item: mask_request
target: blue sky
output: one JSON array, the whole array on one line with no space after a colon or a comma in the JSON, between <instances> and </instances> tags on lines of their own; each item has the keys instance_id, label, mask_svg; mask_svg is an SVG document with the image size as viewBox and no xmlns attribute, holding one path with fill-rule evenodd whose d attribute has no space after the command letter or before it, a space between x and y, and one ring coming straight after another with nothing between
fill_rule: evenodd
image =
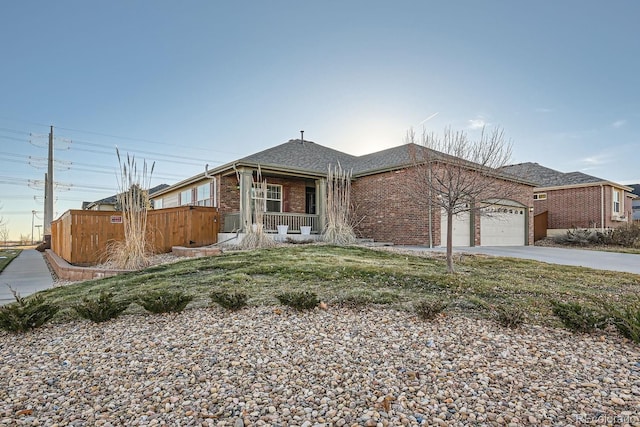
<instances>
[{"instance_id":1,"label":"blue sky","mask_svg":"<svg viewBox=\"0 0 640 427\"><path fill-rule=\"evenodd\" d=\"M81 207L82 200L96 200L117 192L115 146L155 165L153 184L173 183L202 171L205 163L215 166L298 137L302 128L306 139L356 155L400 145L409 127L441 133L446 126L476 134L480 125L501 126L514 143L513 163L531 161L566 172L578 170L620 183L640 183L637 152L640 147L640 30L637 24L640 3L633 1L419 1L108 1L24 1L3 3L1 16L0 119L0 213L14 237L31 234L32 210L36 210L35 223L42 223L43 165L48 127L55 126L57 168L56 214Z\"/></svg>"}]
</instances>

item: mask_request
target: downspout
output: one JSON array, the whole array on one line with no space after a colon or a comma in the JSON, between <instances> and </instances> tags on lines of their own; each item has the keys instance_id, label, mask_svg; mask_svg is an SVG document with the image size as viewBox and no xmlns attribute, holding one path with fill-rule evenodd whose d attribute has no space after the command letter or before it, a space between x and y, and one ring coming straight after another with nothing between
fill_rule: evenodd
<instances>
[{"instance_id":1,"label":"downspout","mask_svg":"<svg viewBox=\"0 0 640 427\"><path fill-rule=\"evenodd\" d=\"M604 233L605 219L604 220L605 212L604 193L604 185L602 184L600 185L601 189L601 232Z\"/></svg>"}]
</instances>

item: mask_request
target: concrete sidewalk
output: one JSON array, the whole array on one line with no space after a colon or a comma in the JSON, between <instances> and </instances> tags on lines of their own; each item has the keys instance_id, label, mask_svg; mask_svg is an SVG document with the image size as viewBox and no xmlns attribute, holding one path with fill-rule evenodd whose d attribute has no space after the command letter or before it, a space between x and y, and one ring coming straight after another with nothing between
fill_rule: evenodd
<instances>
[{"instance_id":1,"label":"concrete sidewalk","mask_svg":"<svg viewBox=\"0 0 640 427\"><path fill-rule=\"evenodd\" d=\"M0 274L0 305L6 304L15 301L13 295L7 285L14 289L23 297L25 297L39 291L53 287L53 277L44 259L43 254L33 249L22 250L20 255L11 262Z\"/></svg>"}]
</instances>

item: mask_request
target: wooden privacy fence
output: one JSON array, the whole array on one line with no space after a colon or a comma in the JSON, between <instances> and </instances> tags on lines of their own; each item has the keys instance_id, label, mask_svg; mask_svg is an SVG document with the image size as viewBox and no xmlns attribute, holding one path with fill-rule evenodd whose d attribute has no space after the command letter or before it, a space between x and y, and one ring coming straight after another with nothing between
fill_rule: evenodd
<instances>
[{"instance_id":1,"label":"wooden privacy fence","mask_svg":"<svg viewBox=\"0 0 640 427\"><path fill-rule=\"evenodd\" d=\"M546 237L547 237L548 217L548 211L546 211L541 213L534 216L534 241L537 241Z\"/></svg>"},{"instance_id":2,"label":"wooden privacy fence","mask_svg":"<svg viewBox=\"0 0 640 427\"><path fill-rule=\"evenodd\" d=\"M80 210L69 210L52 223L52 251L71 264L83 266L94 265L105 261L108 241L124 240L123 212ZM181 206L183 207L170 208L148 211L147 224L147 238L156 253L169 253L173 246L197 247L217 243L218 227L218 213L216 208L196 206Z\"/></svg>"}]
</instances>

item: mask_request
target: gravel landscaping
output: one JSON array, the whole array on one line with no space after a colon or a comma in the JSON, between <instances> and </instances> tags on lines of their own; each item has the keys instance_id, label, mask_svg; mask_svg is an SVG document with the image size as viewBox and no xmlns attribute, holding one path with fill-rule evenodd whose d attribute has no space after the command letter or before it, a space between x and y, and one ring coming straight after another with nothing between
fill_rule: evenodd
<instances>
[{"instance_id":1,"label":"gravel landscaping","mask_svg":"<svg viewBox=\"0 0 640 427\"><path fill-rule=\"evenodd\" d=\"M448 315L434 322L422 322L412 314L385 308L369 308L361 311L336 308L300 313L280 307L253 307L233 314L217 308L194 309L171 315L127 315L100 325L82 321L50 325L19 336L0 331L0 425L84 426L103 425L229 425L368 426L413 425L640 425L640 352L637 346L614 333L607 335L575 335L565 330L526 325L516 330L506 329L490 320Z\"/></svg>"}]
</instances>

